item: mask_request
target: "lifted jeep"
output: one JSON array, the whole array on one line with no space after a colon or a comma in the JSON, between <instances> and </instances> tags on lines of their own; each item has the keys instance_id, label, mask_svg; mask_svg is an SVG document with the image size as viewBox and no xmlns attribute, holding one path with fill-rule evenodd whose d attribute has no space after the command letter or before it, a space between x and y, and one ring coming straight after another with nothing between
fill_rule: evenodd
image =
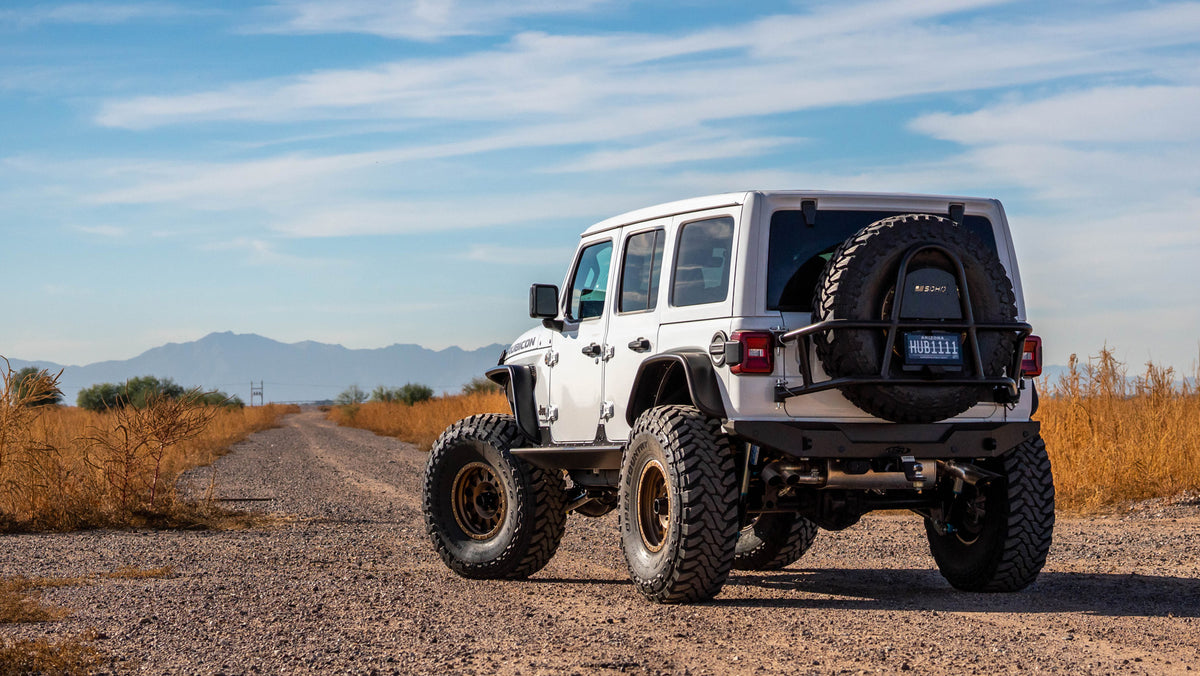
<instances>
[{"instance_id":1,"label":"lifted jeep","mask_svg":"<svg viewBox=\"0 0 1200 676\"><path fill-rule=\"evenodd\" d=\"M1032 583L1045 563L1054 524L1054 490L1049 459L1032 416L1038 401L1030 377L1041 373L1041 344L1027 323L1013 245L1003 210L996 199L794 191L754 191L686 200L635 211L596 224L585 231L563 286L536 284L530 289L530 315L543 323L512 342L488 377L506 388L512 415L474 415L447 428L430 452L424 480L425 523L435 549L454 572L469 578L524 578L543 568L557 549L569 511L596 518L617 509L622 547L632 579L647 599L688 603L717 595L732 569L767 570L785 567L805 554L820 529L843 530L876 509L909 509L924 518L931 553L944 577L959 590L1013 592Z\"/></svg>"}]
</instances>

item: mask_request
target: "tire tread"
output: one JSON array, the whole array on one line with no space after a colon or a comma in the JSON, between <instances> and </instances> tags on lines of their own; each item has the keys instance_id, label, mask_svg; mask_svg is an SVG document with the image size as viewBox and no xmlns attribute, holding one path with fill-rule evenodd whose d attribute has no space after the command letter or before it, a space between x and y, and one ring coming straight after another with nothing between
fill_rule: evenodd
<instances>
[{"instance_id":1,"label":"tire tread","mask_svg":"<svg viewBox=\"0 0 1200 676\"><path fill-rule=\"evenodd\" d=\"M556 552L565 529L566 515L565 485L561 473L548 471L525 462L507 453L522 437L513 416L500 414L482 414L468 417L453 424L440 436L431 449L423 481L423 507L427 532L436 551L449 568L461 576L474 579L521 579L533 574L545 566ZM502 553L488 561L480 563L463 561L453 554L442 539L441 526L437 522L435 475L433 469L454 444L465 439L474 439L490 445L501 452L513 470L516 487L516 499L512 501L518 523L524 523L532 512L531 526L512 539Z\"/></svg>"}]
</instances>

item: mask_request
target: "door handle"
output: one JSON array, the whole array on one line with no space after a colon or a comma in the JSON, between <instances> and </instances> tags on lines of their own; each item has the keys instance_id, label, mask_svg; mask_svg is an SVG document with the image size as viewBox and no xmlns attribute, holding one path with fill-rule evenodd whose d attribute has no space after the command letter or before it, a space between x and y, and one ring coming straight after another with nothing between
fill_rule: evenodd
<instances>
[{"instance_id":1,"label":"door handle","mask_svg":"<svg viewBox=\"0 0 1200 676\"><path fill-rule=\"evenodd\" d=\"M650 350L651 347L650 340L640 337L628 343L628 348L636 352L645 352Z\"/></svg>"},{"instance_id":2,"label":"door handle","mask_svg":"<svg viewBox=\"0 0 1200 676\"><path fill-rule=\"evenodd\" d=\"M602 347L596 343L592 343L581 349L582 354L589 357L599 357L602 352Z\"/></svg>"}]
</instances>

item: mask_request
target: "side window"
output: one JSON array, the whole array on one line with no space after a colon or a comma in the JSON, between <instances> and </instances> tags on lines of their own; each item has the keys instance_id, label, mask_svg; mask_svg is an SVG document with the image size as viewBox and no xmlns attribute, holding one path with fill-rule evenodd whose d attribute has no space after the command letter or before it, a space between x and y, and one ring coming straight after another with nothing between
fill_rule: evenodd
<instances>
[{"instance_id":1,"label":"side window","mask_svg":"<svg viewBox=\"0 0 1200 676\"><path fill-rule=\"evenodd\" d=\"M731 217L722 217L685 224L681 230L676 253L671 294L671 301L674 306L689 306L723 301L727 296L729 281L734 223Z\"/></svg>"},{"instance_id":2,"label":"side window","mask_svg":"<svg viewBox=\"0 0 1200 676\"><path fill-rule=\"evenodd\" d=\"M573 320L584 320L601 316L603 312L609 273L612 245L611 240L587 246L582 252L571 283L568 316Z\"/></svg>"},{"instance_id":3,"label":"side window","mask_svg":"<svg viewBox=\"0 0 1200 676\"><path fill-rule=\"evenodd\" d=\"M661 265L664 243L664 234L661 229L632 235L626 241L621 276L621 283L618 310L622 312L635 312L655 309L657 300Z\"/></svg>"}]
</instances>

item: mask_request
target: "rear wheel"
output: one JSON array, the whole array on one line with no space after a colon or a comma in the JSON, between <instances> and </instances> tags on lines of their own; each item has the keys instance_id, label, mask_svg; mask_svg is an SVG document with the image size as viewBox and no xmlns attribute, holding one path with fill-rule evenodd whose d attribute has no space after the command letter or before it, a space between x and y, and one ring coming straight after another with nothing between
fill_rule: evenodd
<instances>
[{"instance_id":1,"label":"rear wheel","mask_svg":"<svg viewBox=\"0 0 1200 676\"><path fill-rule=\"evenodd\" d=\"M795 514L771 513L757 516L739 532L733 567L740 570L776 570L786 567L803 556L815 540L818 530L817 524L804 517Z\"/></svg>"},{"instance_id":2,"label":"rear wheel","mask_svg":"<svg viewBox=\"0 0 1200 676\"><path fill-rule=\"evenodd\" d=\"M427 531L438 554L453 571L465 577L478 579L523 578L541 569L555 553L563 533L566 518L564 484L561 474L529 465L508 452L521 435L512 416L490 414L469 417L450 426L435 443L428 458L423 485L423 504Z\"/></svg>"},{"instance_id":3,"label":"rear wheel","mask_svg":"<svg viewBox=\"0 0 1200 676\"><path fill-rule=\"evenodd\" d=\"M621 543L631 577L641 593L655 602L672 603L705 600L717 594L726 580L733 561L738 527L738 495L733 450L716 423L691 406L662 406L644 412L635 423L622 462L619 503Z\"/></svg>"},{"instance_id":4,"label":"rear wheel","mask_svg":"<svg viewBox=\"0 0 1200 676\"><path fill-rule=\"evenodd\" d=\"M1052 540L1055 498L1051 468L1044 444L1039 436L1019 446L988 469L1001 474L1000 478L978 487L964 487L964 492L951 503L947 521L939 527L927 519L926 529L931 551L941 573L955 587L964 591L987 592L1011 592L1023 589L1034 581L1044 565Z\"/></svg>"}]
</instances>

